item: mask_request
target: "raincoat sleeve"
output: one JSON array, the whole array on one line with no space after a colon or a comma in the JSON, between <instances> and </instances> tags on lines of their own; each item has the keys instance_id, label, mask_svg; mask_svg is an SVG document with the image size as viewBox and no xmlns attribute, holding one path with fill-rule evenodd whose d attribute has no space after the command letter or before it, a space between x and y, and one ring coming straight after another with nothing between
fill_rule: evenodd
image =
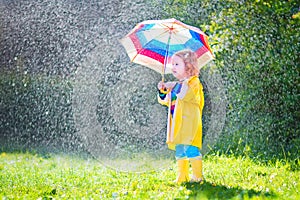
<instances>
[{"instance_id":1,"label":"raincoat sleeve","mask_svg":"<svg viewBox=\"0 0 300 200\"><path fill-rule=\"evenodd\" d=\"M204 106L204 102L203 87L200 82L198 78L199 77L192 77L192 78L183 82L182 87L180 93L177 94L177 98L183 101L187 101L187 102L199 104L200 101L200 109L202 110Z\"/></svg>"},{"instance_id":2,"label":"raincoat sleeve","mask_svg":"<svg viewBox=\"0 0 300 200\"><path fill-rule=\"evenodd\" d=\"M168 96L170 95L168 95L170 91L171 90L159 90L158 93L158 102L163 105L168 106L169 104L169 98Z\"/></svg>"}]
</instances>

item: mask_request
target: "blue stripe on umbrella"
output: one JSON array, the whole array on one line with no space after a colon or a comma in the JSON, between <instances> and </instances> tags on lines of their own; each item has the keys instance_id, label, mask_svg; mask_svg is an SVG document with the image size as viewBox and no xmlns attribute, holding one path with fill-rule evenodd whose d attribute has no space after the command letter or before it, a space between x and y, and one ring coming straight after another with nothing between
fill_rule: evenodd
<instances>
[{"instance_id":1,"label":"blue stripe on umbrella","mask_svg":"<svg viewBox=\"0 0 300 200\"><path fill-rule=\"evenodd\" d=\"M202 41L201 40L199 33L196 32L192 30L189 30L189 31L191 35L193 39L194 37L194 39L200 41L198 40Z\"/></svg>"},{"instance_id":2,"label":"blue stripe on umbrella","mask_svg":"<svg viewBox=\"0 0 300 200\"><path fill-rule=\"evenodd\" d=\"M180 51L187 48L185 46L184 44L172 44L174 45L170 45L169 48L169 55L170 57L175 53L178 51Z\"/></svg>"},{"instance_id":3,"label":"blue stripe on umbrella","mask_svg":"<svg viewBox=\"0 0 300 200\"><path fill-rule=\"evenodd\" d=\"M148 41L144 35L143 32L136 32L136 36L137 36L142 47L144 47L148 42Z\"/></svg>"},{"instance_id":4,"label":"blue stripe on umbrella","mask_svg":"<svg viewBox=\"0 0 300 200\"><path fill-rule=\"evenodd\" d=\"M143 47L146 49L150 50L163 56L165 56L166 52L166 48L167 44L159 41L157 40L153 40L149 42Z\"/></svg>"},{"instance_id":5,"label":"blue stripe on umbrella","mask_svg":"<svg viewBox=\"0 0 300 200\"><path fill-rule=\"evenodd\" d=\"M204 44L199 41L192 38L188 40L184 45L185 47L195 52L196 51L203 46L203 45Z\"/></svg>"},{"instance_id":6,"label":"blue stripe on umbrella","mask_svg":"<svg viewBox=\"0 0 300 200\"><path fill-rule=\"evenodd\" d=\"M147 44L144 48L150 50L159 54L163 56L165 56L167 51L166 51L167 49L166 48L167 44L156 40L153 40ZM187 49L185 48L187 47L183 44L177 44L175 45L169 45L168 53L168 57L170 57L177 52L181 50ZM197 47L196 50L198 49Z\"/></svg>"},{"instance_id":7,"label":"blue stripe on umbrella","mask_svg":"<svg viewBox=\"0 0 300 200\"><path fill-rule=\"evenodd\" d=\"M154 26L156 25L154 24L144 24L144 26L138 31L144 31L149 30Z\"/></svg>"},{"instance_id":8,"label":"blue stripe on umbrella","mask_svg":"<svg viewBox=\"0 0 300 200\"><path fill-rule=\"evenodd\" d=\"M163 49L165 49L167 45L166 43L159 41L155 39L154 39L150 41L149 42L146 46L147 49L149 45L150 46L154 48Z\"/></svg>"}]
</instances>

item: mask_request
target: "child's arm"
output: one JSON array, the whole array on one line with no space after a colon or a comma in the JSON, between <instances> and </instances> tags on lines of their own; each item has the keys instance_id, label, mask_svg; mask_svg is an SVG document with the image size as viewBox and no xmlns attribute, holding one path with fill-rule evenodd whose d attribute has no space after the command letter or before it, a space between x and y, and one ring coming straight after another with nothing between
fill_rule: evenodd
<instances>
[{"instance_id":1,"label":"child's arm","mask_svg":"<svg viewBox=\"0 0 300 200\"><path fill-rule=\"evenodd\" d=\"M183 100L181 101L196 102L202 101L199 103L202 104L203 88L201 84L198 79L194 78L190 79L192 80L188 80L183 82L181 90L179 94L177 94L177 98Z\"/></svg>"},{"instance_id":2,"label":"child's arm","mask_svg":"<svg viewBox=\"0 0 300 200\"><path fill-rule=\"evenodd\" d=\"M159 82L157 87L158 89L158 101L160 104L168 106L168 100L169 102L168 94L172 89L176 83L174 82L167 82L165 83L161 81L162 82Z\"/></svg>"},{"instance_id":3,"label":"child's arm","mask_svg":"<svg viewBox=\"0 0 300 200\"><path fill-rule=\"evenodd\" d=\"M176 96L177 96L177 98L181 99L185 98L185 97L190 89L188 85L187 81L184 81L182 84L180 91Z\"/></svg>"}]
</instances>

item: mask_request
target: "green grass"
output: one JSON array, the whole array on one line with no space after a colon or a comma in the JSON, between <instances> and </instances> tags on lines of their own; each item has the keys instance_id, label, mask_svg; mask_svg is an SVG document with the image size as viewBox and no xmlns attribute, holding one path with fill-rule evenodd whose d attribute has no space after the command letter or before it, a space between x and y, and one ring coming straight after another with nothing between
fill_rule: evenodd
<instances>
[{"instance_id":1,"label":"green grass","mask_svg":"<svg viewBox=\"0 0 300 200\"><path fill-rule=\"evenodd\" d=\"M2 153L0 156L0 197L3 199L189 199L296 199L300 199L299 189L300 171L291 171L289 164L283 164L281 161L269 166L252 162L249 158L239 158L209 155L204 157L204 169L206 180L203 184L190 184L177 185L172 182L176 176L176 167L175 163L168 169L139 174L135 173L122 173L103 167L97 160L67 155L60 155L52 154L45 157L40 155L28 153Z\"/></svg>"}]
</instances>

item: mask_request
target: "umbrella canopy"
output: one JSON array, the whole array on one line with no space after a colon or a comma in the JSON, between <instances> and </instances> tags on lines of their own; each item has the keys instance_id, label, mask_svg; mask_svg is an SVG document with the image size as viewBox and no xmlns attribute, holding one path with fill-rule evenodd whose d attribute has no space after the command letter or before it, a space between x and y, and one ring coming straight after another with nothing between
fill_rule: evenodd
<instances>
[{"instance_id":1,"label":"umbrella canopy","mask_svg":"<svg viewBox=\"0 0 300 200\"><path fill-rule=\"evenodd\" d=\"M171 70L169 64L170 58L177 52L183 50L188 49L196 53L198 62L199 69L213 59L213 55L208 44L208 36L203 33L200 29L183 23L175 19L167 19L165 20L148 20L140 23L123 38L120 41L125 48L128 55L132 62L146 66L162 74L171 73Z\"/></svg>"}]
</instances>

